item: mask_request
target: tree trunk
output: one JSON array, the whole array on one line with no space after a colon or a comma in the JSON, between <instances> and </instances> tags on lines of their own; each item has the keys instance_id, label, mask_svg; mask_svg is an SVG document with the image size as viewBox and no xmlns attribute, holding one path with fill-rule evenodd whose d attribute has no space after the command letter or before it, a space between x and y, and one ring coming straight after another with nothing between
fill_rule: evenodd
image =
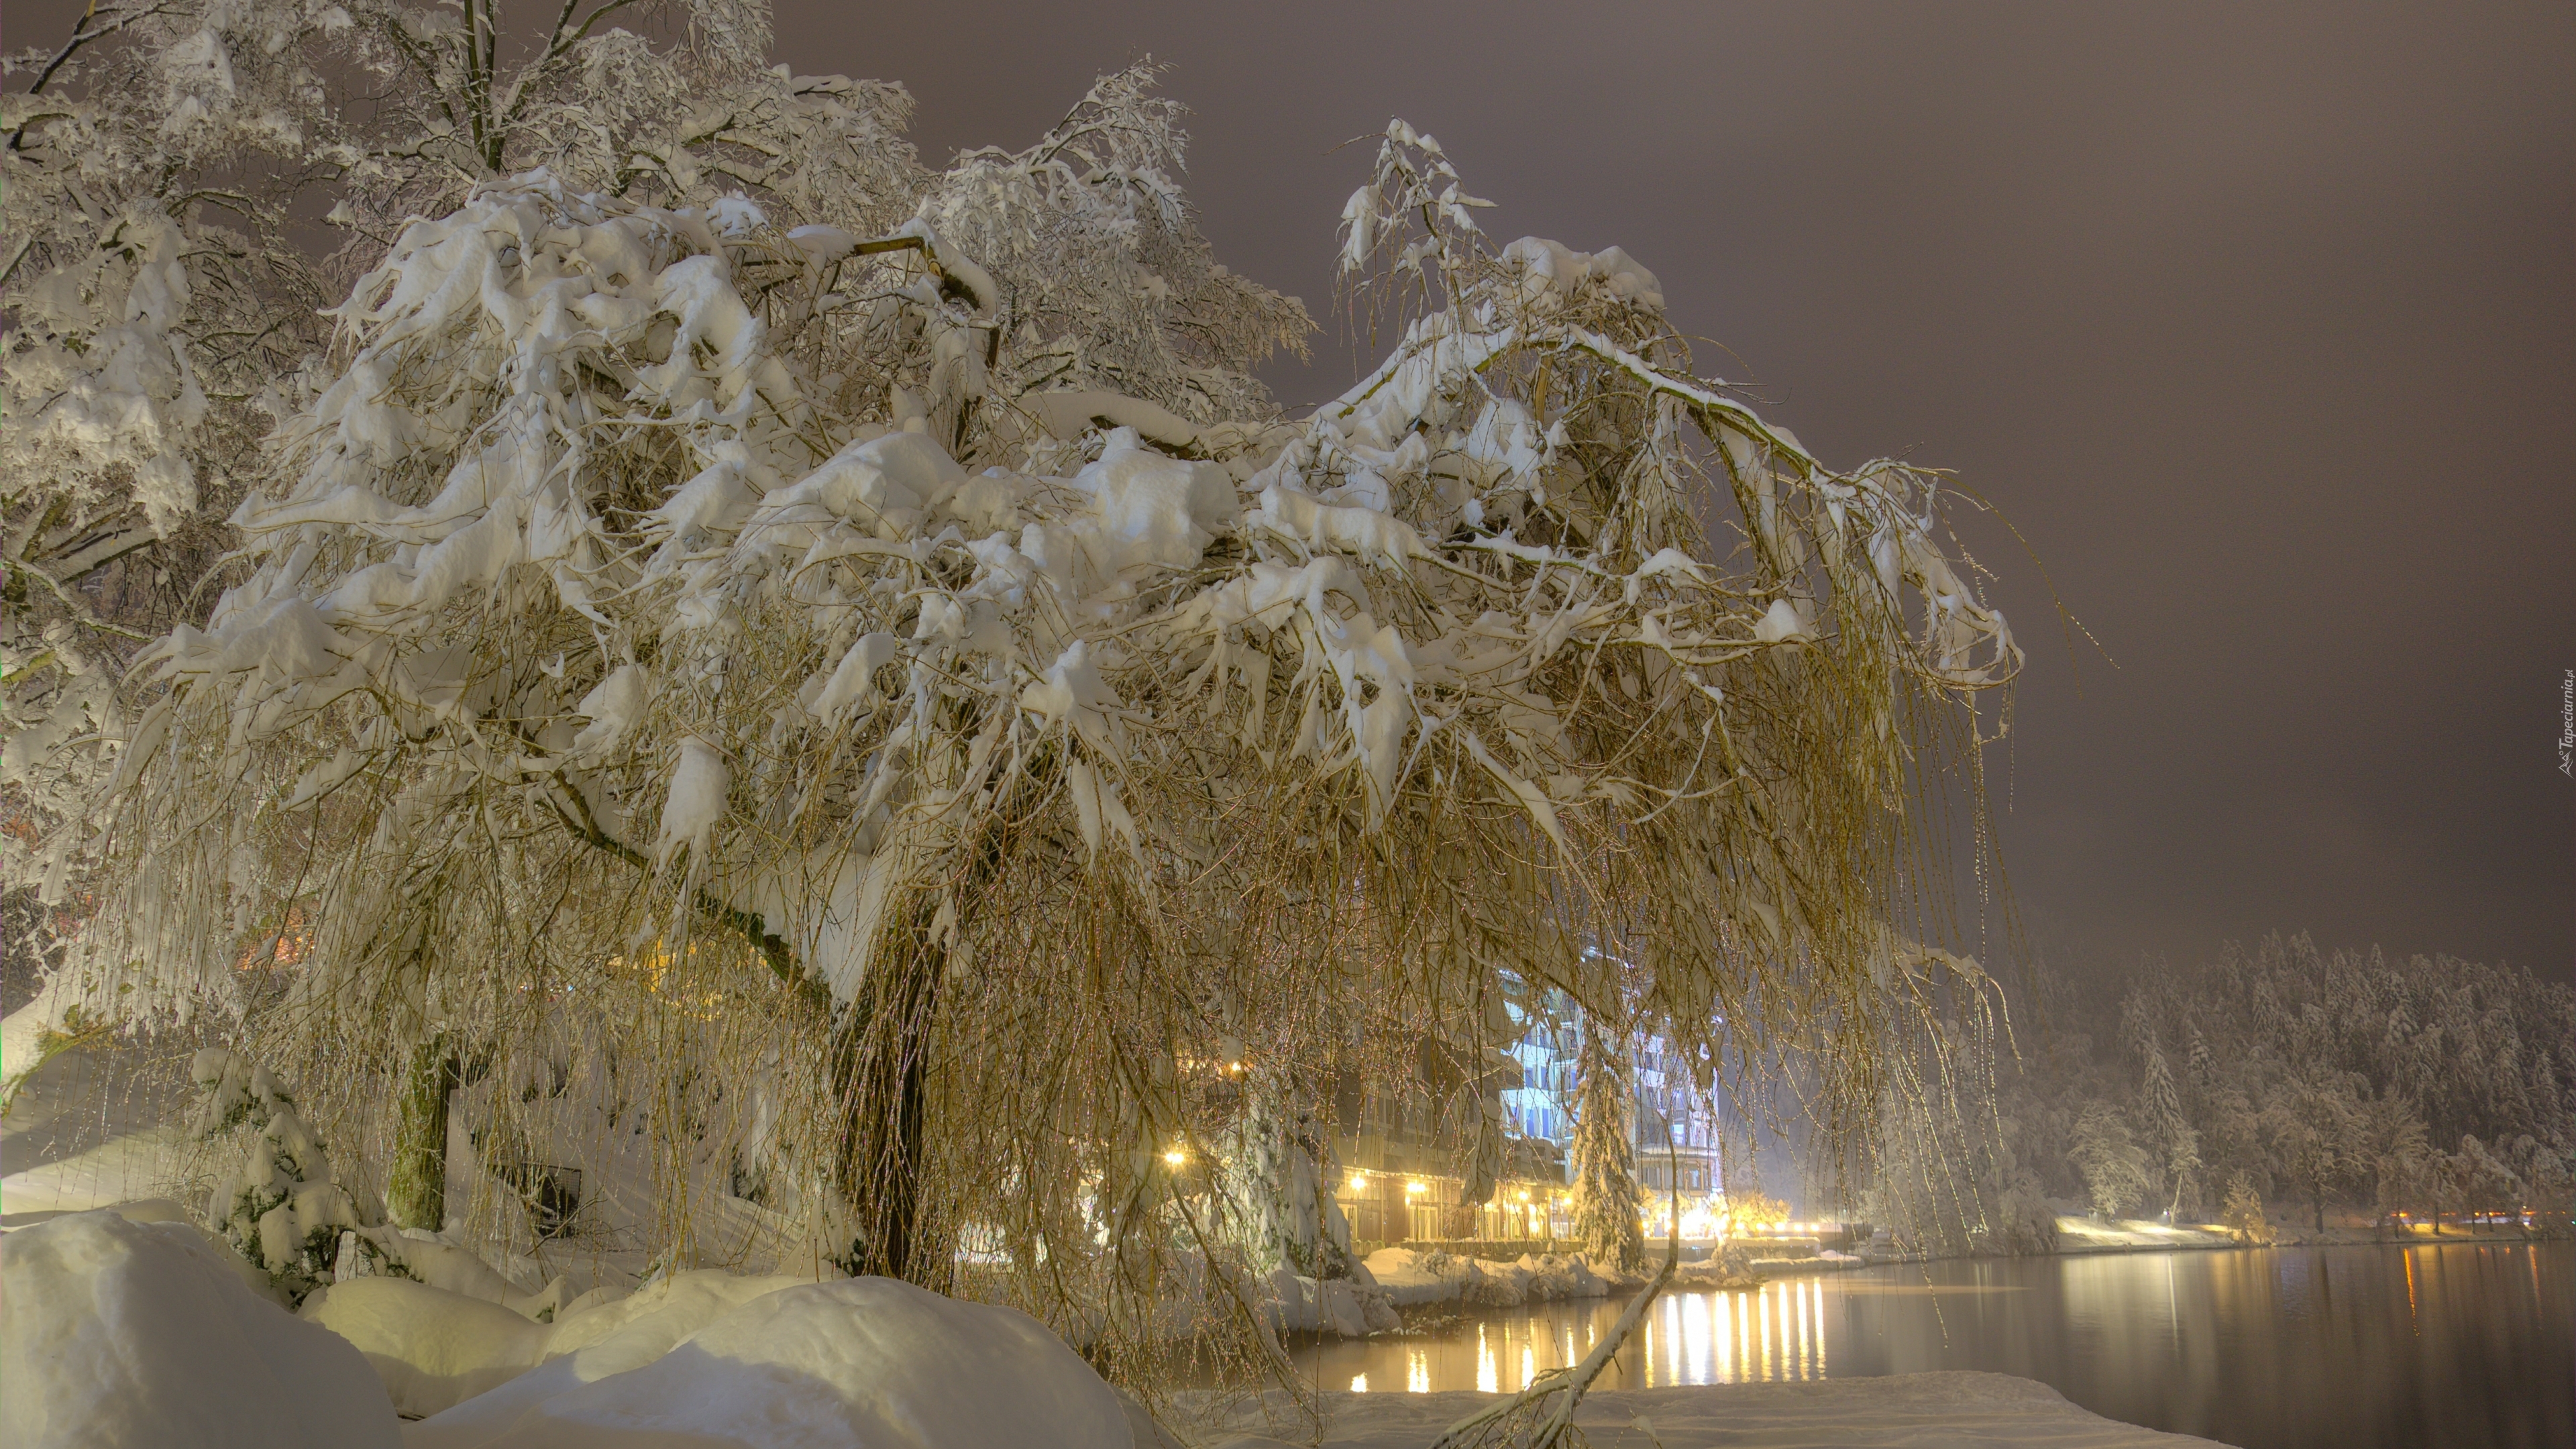
<instances>
[{"instance_id":1,"label":"tree trunk","mask_svg":"<svg viewBox=\"0 0 2576 1449\"><path fill-rule=\"evenodd\" d=\"M449 1129L449 1098L459 1081L459 1061L445 1032L434 1032L413 1047L397 1100L398 1119L394 1157L387 1192L388 1214L394 1225L437 1232L445 1226L445 1183Z\"/></svg>"},{"instance_id":2,"label":"tree trunk","mask_svg":"<svg viewBox=\"0 0 2576 1449\"><path fill-rule=\"evenodd\" d=\"M887 942L854 1001L835 1026L830 1061L833 1086L843 1114L839 1174L843 1194L853 1209L855 1234L849 1265L855 1274L901 1278L938 1289L947 1277L945 1256L926 1241L921 1211L927 1056L947 952L929 933L934 903L926 896L909 915L898 940Z\"/></svg>"}]
</instances>

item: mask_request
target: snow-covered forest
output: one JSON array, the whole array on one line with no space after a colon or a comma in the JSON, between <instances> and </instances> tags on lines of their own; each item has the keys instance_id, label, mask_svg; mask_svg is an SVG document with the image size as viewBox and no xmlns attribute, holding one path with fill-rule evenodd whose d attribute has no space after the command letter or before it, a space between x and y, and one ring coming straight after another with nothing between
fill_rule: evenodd
<instances>
[{"instance_id":1,"label":"snow-covered forest","mask_svg":"<svg viewBox=\"0 0 2576 1449\"><path fill-rule=\"evenodd\" d=\"M2268 1236L2372 1228L2400 1214L2437 1228L2471 1214L2533 1213L2542 1223L2562 1222L2576 1199L2576 991L2528 972L2439 957L2390 958L2377 950L2322 949L2304 934L2225 948L2199 964L2035 961L2015 999L2016 1050L2003 1053L1985 1129L1962 1132L1957 1153L1994 1250L2046 1251L2056 1212L2232 1224ZM1943 1230L1964 1243L1981 1230L1951 1218Z\"/></svg>"}]
</instances>

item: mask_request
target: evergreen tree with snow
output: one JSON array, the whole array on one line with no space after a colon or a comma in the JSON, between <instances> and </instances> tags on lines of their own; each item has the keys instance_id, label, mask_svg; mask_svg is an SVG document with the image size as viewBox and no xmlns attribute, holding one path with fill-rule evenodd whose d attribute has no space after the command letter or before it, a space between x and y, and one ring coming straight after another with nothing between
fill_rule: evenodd
<instances>
[{"instance_id":1,"label":"evergreen tree with snow","mask_svg":"<svg viewBox=\"0 0 2576 1449\"><path fill-rule=\"evenodd\" d=\"M2138 1145L2126 1115L2108 1101L2088 1101L2076 1119L2071 1157L2084 1178L2096 1215L2110 1220L2124 1217L2152 1187L2150 1159Z\"/></svg>"},{"instance_id":2,"label":"evergreen tree with snow","mask_svg":"<svg viewBox=\"0 0 2576 1449\"><path fill-rule=\"evenodd\" d=\"M224 1048L197 1051L190 1063L191 1078L204 1092L193 1127L196 1136L213 1137L246 1128L247 1146L238 1168L218 1175L205 1207L207 1223L250 1263L265 1272L291 1305L331 1278L345 1252L376 1254L372 1243L346 1248L344 1235L362 1226L359 1203L335 1179L327 1148L297 1112L292 1096L269 1071Z\"/></svg>"},{"instance_id":3,"label":"evergreen tree with snow","mask_svg":"<svg viewBox=\"0 0 2576 1449\"><path fill-rule=\"evenodd\" d=\"M1634 1272L1643 1261L1643 1200L1638 1181L1634 1118L1635 1086L1624 1054L1600 1025L1586 1019L1578 1028L1581 1034L1573 1131L1568 1150L1572 1184L1570 1206L1574 1237L1596 1261Z\"/></svg>"}]
</instances>

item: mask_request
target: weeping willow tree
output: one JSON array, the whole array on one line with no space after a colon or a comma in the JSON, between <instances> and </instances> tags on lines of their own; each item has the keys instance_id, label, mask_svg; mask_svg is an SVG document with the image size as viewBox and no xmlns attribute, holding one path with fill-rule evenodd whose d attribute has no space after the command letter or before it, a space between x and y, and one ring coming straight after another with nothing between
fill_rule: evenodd
<instances>
[{"instance_id":1,"label":"weeping willow tree","mask_svg":"<svg viewBox=\"0 0 2576 1449\"><path fill-rule=\"evenodd\" d=\"M1544 991L1666 1037L1708 1085L1795 1055L1828 1127L1850 1131L1925 1059L1904 1049L1941 1003L1899 934L1936 881L1921 805L1974 761L1976 699L2019 666L2009 629L1952 561L1940 476L1891 461L1837 473L1693 365L1654 275L1620 252L1488 241L1438 144L1397 122L1344 216L1349 292L1389 351L1349 393L1298 421L1264 410L1249 366L1305 328L1302 311L1214 266L1173 185L1173 117L1133 78L1105 84L1031 151L970 157L902 227L871 237L742 204L662 209L532 176L484 186L453 216L413 223L350 295L322 385L278 433L268 483L236 516L254 570L199 629L162 640L97 850L128 883L75 969L93 996L241 1009L289 1069L387 1139L390 1074L438 1039L483 1078L494 1140L566 1092L599 1091L653 1143L672 1194L658 1242L684 1244L707 1181L783 1183L853 1267L1020 1303L1125 1367L1193 1292L1248 1323L1244 1239L1313 1245L1325 1177L1296 1083L1441 1054L1475 1068ZM1470 1180L1490 1184L1502 1127L1479 1115Z\"/></svg>"}]
</instances>

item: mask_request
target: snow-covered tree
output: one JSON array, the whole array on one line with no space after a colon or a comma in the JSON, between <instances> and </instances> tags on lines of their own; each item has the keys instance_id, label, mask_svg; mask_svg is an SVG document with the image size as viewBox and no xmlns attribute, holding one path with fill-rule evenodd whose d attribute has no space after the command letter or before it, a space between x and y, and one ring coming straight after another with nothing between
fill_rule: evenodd
<instances>
[{"instance_id":1,"label":"snow-covered tree","mask_svg":"<svg viewBox=\"0 0 2576 1449\"><path fill-rule=\"evenodd\" d=\"M1725 1058L1810 1049L1827 1122L1856 1119L1935 992L1889 925L1913 888L1909 801L1974 734L1973 695L2010 678L2020 654L1946 546L1940 477L1892 462L1837 473L1691 365L1654 276L1620 251L1486 241L1438 144L1397 123L1346 216L1349 273L1397 342L1345 396L1292 423L1267 410L1249 369L1298 329L1295 307L1214 267L1156 159L1178 143L1147 90L1108 82L1032 152L971 154L884 230L806 219L789 188L743 198L592 188L551 171L473 183L454 212L406 225L335 310L334 344L234 518L250 569L201 628L179 626L147 652L153 697L117 758L112 830L86 839L126 884L83 943L85 981L159 1000L238 991L244 950L302 920L313 938L271 1019L288 1035L394 1046L442 1029L503 1047L531 1014L702 975L711 999L774 1024L806 1102L775 1150L802 1181L848 1205L857 1266L945 1282L955 1233L994 1229L1038 1292L1103 1292L1197 1221L1166 1158L1214 1136L1198 1079L1236 1043L1262 1068L1340 1049L1392 1019L1481 1051L1500 1042L1499 994L1557 988L1656 1025L1708 1085ZM1579 965L1595 949L1638 963L1633 1002L1611 1002Z\"/></svg>"},{"instance_id":2,"label":"snow-covered tree","mask_svg":"<svg viewBox=\"0 0 2576 1449\"><path fill-rule=\"evenodd\" d=\"M2151 1168L2147 1154L2137 1145L2134 1133L2125 1115L2113 1104L2098 1100L2086 1103L2075 1123L2071 1156L2085 1180L2096 1213L2107 1219L2124 1217L2152 1187Z\"/></svg>"},{"instance_id":3,"label":"snow-covered tree","mask_svg":"<svg viewBox=\"0 0 2576 1449\"><path fill-rule=\"evenodd\" d=\"M2276 1182L2297 1189L2309 1202L2317 1231L2323 1231L2326 1200L2354 1176L2355 1152L2360 1145L2357 1104L2351 1080L2340 1073L2286 1076L2276 1084L2262 1111Z\"/></svg>"},{"instance_id":4,"label":"snow-covered tree","mask_svg":"<svg viewBox=\"0 0 2576 1449\"><path fill-rule=\"evenodd\" d=\"M793 205L805 219L875 230L911 212L923 178L900 132L911 103L899 87L767 69L768 9L756 0L691 0L663 11L677 42L657 45L612 23L637 13L631 0L513 9L496 0L437 6L320 0L160 0L90 5L60 45L7 58L25 88L1 97L0 284L9 290L10 327L0 355L0 553L8 608L0 650L0 809L0 885L56 903L80 893L91 811L115 742L132 729L113 685L140 645L177 624L202 624L213 574L235 537L222 521L268 465L260 439L304 404L330 332L320 315L412 216L446 214L482 181L541 165L573 187L685 206L738 195ZM317 255L289 219L323 213L349 240L338 256ZM44 930L12 948L48 950Z\"/></svg>"},{"instance_id":5,"label":"snow-covered tree","mask_svg":"<svg viewBox=\"0 0 2576 1449\"><path fill-rule=\"evenodd\" d=\"M265 1069L222 1047L196 1052L189 1071L204 1093L193 1128L198 1137L236 1134L248 1138L243 1158L231 1172L220 1173L207 1201L206 1221L253 1265L263 1270L291 1303L330 1278L344 1251L344 1233L362 1226L360 1205L335 1178L325 1145L297 1111L292 1095ZM371 1244L354 1251L374 1252Z\"/></svg>"},{"instance_id":6,"label":"snow-covered tree","mask_svg":"<svg viewBox=\"0 0 2576 1449\"><path fill-rule=\"evenodd\" d=\"M2157 1175L2166 1186L2166 1216L2170 1219L2180 1212L2200 1164L2198 1134L2185 1113L2169 1066L2160 1046L2150 1037L2145 1043L2145 1071L2139 1097L2147 1136L2144 1144Z\"/></svg>"},{"instance_id":7,"label":"snow-covered tree","mask_svg":"<svg viewBox=\"0 0 2576 1449\"><path fill-rule=\"evenodd\" d=\"M2268 1245L2274 1241L2274 1232L2266 1216L2262 1197L2248 1173L2239 1172L2230 1179L2221 1213L2221 1222L2238 1241L2251 1245Z\"/></svg>"},{"instance_id":8,"label":"snow-covered tree","mask_svg":"<svg viewBox=\"0 0 2576 1449\"><path fill-rule=\"evenodd\" d=\"M1643 1202L1638 1180L1634 1126L1635 1086L1623 1052L1605 1029L1589 1021L1582 1024L1572 1139L1568 1149L1571 1180L1570 1211L1575 1239L1598 1261L1633 1272L1643 1259Z\"/></svg>"}]
</instances>

